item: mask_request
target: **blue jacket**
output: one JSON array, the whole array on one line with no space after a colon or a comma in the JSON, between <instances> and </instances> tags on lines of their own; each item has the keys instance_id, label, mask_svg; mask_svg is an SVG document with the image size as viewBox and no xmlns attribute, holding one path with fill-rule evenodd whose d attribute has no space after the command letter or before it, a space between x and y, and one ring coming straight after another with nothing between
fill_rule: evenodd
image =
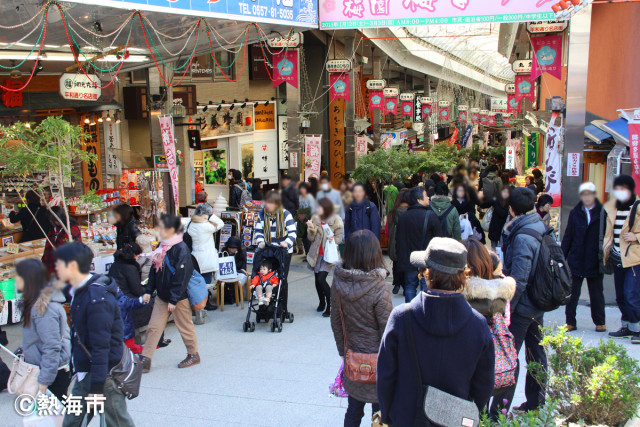
<instances>
[{"instance_id":1,"label":"blue jacket","mask_svg":"<svg viewBox=\"0 0 640 427\"><path fill-rule=\"evenodd\" d=\"M351 233L359 230L366 229L371 230L380 240L381 223L378 210L375 204L367 200L365 200L359 203L354 201L346 209L344 225L344 240L346 241Z\"/></svg>"},{"instance_id":2,"label":"blue jacket","mask_svg":"<svg viewBox=\"0 0 640 427\"><path fill-rule=\"evenodd\" d=\"M546 228L536 211L519 217L505 227L503 238L504 265L503 270L504 274L513 278L516 282L516 291L511 303L511 312L527 318L536 318L545 314L531 302L526 291L529 281L530 274L537 259L540 243L535 237L519 232L526 227L543 234Z\"/></svg>"},{"instance_id":3,"label":"blue jacket","mask_svg":"<svg viewBox=\"0 0 640 427\"><path fill-rule=\"evenodd\" d=\"M120 362L123 352L123 324L117 300L117 286L114 280L102 275L92 275L87 284L75 291L71 304L72 348L72 358L75 372L89 372L91 383L89 393L94 394L102 394L104 386L109 370ZM78 341L82 342L86 350L80 345Z\"/></svg>"},{"instance_id":4,"label":"blue jacket","mask_svg":"<svg viewBox=\"0 0 640 427\"><path fill-rule=\"evenodd\" d=\"M135 336L135 330L133 316L132 312L137 309L146 305L137 298L132 298L125 295L122 290L118 289L118 306L119 304L123 325L123 338L125 341Z\"/></svg>"},{"instance_id":5,"label":"blue jacket","mask_svg":"<svg viewBox=\"0 0 640 427\"><path fill-rule=\"evenodd\" d=\"M568 263L571 271L574 276L583 277L597 277L600 273L599 269L600 231L600 222L601 216L606 214L601 203L597 199L595 205L591 211L591 219L588 224L584 206L581 201L571 210L566 229L562 241L562 248Z\"/></svg>"},{"instance_id":6,"label":"blue jacket","mask_svg":"<svg viewBox=\"0 0 640 427\"><path fill-rule=\"evenodd\" d=\"M480 410L488 403L494 388L494 344L485 317L470 307L461 293L452 294L430 291L420 293L409 304L413 319L413 335L421 373L422 384L434 387L458 397L474 401ZM394 426L413 426L422 392L416 384L416 369L409 349L405 327L406 304L394 309L387 323L378 355L377 390L383 422Z\"/></svg>"}]
</instances>

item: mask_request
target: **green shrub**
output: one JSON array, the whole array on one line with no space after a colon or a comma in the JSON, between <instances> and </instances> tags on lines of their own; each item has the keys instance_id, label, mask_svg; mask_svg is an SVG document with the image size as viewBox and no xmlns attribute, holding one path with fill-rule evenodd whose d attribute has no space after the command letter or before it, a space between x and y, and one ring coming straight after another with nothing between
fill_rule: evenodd
<instances>
[{"instance_id":1,"label":"green shrub","mask_svg":"<svg viewBox=\"0 0 640 427\"><path fill-rule=\"evenodd\" d=\"M548 329L542 342L548 354L549 372L539 374L542 380L547 380L547 397L557 403L557 410L560 417L572 422L583 420L586 424L615 426L623 424L636 415L637 408L640 403L640 367L637 361L628 355L624 347L610 340L601 340L597 346L592 347L585 345L581 339L568 334L564 326L552 334Z\"/></svg>"},{"instance_id":2,"label":"green shrub","mask_svg":"<svg viewBox=\"0 0 640 427\"><path fill-rule=\"evenodd\" d=\"M491 421L485 413L482 418L480 423L480 427L556 427L557 415L555 402L546 402L548 403L537 411L530 411L520 415L513 415L501 414L496 422Z\"/></svg>"}]
</instances>

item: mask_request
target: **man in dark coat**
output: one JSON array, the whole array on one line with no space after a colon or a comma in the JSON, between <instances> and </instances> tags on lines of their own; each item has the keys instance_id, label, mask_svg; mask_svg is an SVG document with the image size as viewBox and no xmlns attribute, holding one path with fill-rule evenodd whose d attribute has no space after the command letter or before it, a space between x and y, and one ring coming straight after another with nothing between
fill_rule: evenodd
<instances>
[{"instance_id":1,"label":"man in dark coat","mask_svg":"<svg viewBox=\"0 0 640 427\"><path fill-rule=\"evenodd\" d=\"M573 278L571 299L566 308L566 321L568 331L577 330L576 311L580 297L583 282L586 277L589 292L591 316L598 332L606 332L605 311L605 303L603 289L603 275L599 270L600 261L599 256L602 246L600 234L604 237L604 228L601 229L601 223L604 227L606 212L596 196L596 186L591 182L585 182L579 186L580 201L571 211L562 242L562 248L572 273Z\"/></svg>"},{"instance_id":2,"label":"man in dark coat","mask_svg":"<svg viewBox=\"0 0 640 427\"><path fill-rule=\"evenodd\" d=\"M114 280L105 276L89 273L93 257L92 249L79 242L74 242L63 245L55 251L56 272L59 279L71 285L72 300L70 309L72 336L72 356L74 372L78 377L71 394L82 398L85 412L81 415L67 413L62 424L66 427L81 426L86 412L90 421L95 409L104 409L106 425L135 426L127 410L126 399L109 375L109 371L120 362L123 355L123 324L117 300L117 286Z\"/></svg>"},{"instance_id":3,"label":"man in dark coat","mask_svg":"<svg viewBox=\"0 0 640 427\"><path fill-rule=\"evenodd\" d=\"M282 204L285 209L289 211L294 218L296 217L299 206L299 192L297 188L296 184L293 180L290 175L283 175L281 179L281 183L282 187L281 192Z\"/></svg>"},{"instance_id":4,"label":"man in dark coat","mask_svg":"<svg viewBox=\"0 0 640 427\"><path fill-rule=\"evenodd\" d=\"M246 182L242 180L242 173L238 170L233 169L232 172L233 180L233 184L231 185L230 192L229 206L233 208L242 208L241 204L243 192L247 190L247 186Z\"/></svg>"},{"instance_id":5,"label":"man in dark coat","mask_svg":"<svg viewBox=\"0 0 640 427\"><path fill-rule=\"evenodd\" d=\"M399 217L396 233L397 270L404 275L405 289L405 301L410 302L416 295L419 282L418 270L411 265L410 258L412 252L416 251L425 250L433 237L439 237L443 235L439 218L429 207L429 199L423 187L418 186L410 189L409 202L410 206L406 212Z\"/></svg>"},{"instance_id":6,"label":"man in dark coat","mask_svg":"<svg viewBox=\"0 0 640 427\"><path fill-rule=\"evenodd\" d=\"M381 236L381 221L377 206L366 198L366 190L364 185L360 183L356 183L352 191L354 200L346 209L344 224L344 241L346 242L350 234L363 229L367 229L373 232L379 240Z\"/></svg>"}]
</instances>

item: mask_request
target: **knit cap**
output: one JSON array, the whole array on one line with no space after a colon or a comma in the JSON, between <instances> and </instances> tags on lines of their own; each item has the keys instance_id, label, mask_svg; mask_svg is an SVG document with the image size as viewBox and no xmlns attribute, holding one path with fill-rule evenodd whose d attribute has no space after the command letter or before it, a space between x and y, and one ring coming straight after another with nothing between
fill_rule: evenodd
<instances>
[{"instance_id":1,"label":"knit cap","mask_svg":"<svg viewBox=\"0 0 640 427\"><path fill-rule=\"evenodd\" d=\"M425 251L415 251L411 253L410 260L411 264L417 268L427 268L432 269L449 274L456 274L465 270L467 263L467 251L464 245L454 239L448 238L435 237L431 241Z\"/></svg>"}]
</instances>

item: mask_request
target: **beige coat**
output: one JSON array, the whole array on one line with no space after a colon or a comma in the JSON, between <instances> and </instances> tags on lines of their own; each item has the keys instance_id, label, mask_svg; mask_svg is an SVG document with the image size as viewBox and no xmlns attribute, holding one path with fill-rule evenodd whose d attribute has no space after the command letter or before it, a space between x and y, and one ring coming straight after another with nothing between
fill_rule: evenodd
<instances>
[{"instance_id":1,"label":"beige coat","mask_svg":"<svg viewBox=\"0 0 640 427\"><path fill-rule=\"evenodd\" d=\"M314 268L317 262L319 254L320 246L324 247L327 241L327 237L324 232L321 225L321 221L318 215L314 215L311 220L315 227L314 229L308 227L308 239L310 240L311 244L307 257L307 261L310 267ZM325 222L333 232L334 236L334 242L340 245L343 241L343 231L344 225L342 220L339 215L334 214L327 220Z\"/></svg>"},{"instance_id":2,"label":"beige coat","mask_svg":"<svg viewBox=\"0 0 640 427\"><path fill-rule=\"evenodd\" d=\"M638 265L640 264L640 241L628 242L621 236L630 231L640 240L640 207L636 211L636 216L633 229L629 231L629 225L630 215L626 220L621 231L620 245L620 249L623 267L626 268ZM616 200L612 199L604 205L607 216L606 230L603 243L604 261L606 263L610 254L610 250L614 243L613 230L617 212L616 204Z\"/></svg>"}]
</instances>

